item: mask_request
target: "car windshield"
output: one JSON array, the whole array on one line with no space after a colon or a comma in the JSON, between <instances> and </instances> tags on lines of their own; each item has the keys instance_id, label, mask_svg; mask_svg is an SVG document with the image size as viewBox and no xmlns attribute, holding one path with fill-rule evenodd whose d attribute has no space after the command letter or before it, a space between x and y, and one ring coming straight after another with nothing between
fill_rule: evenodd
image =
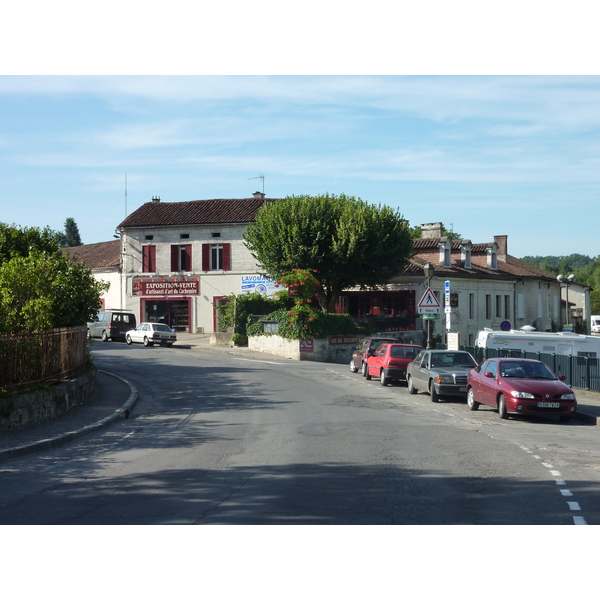
<instances>
[{"instance_id":1,"label":"car windshield","mask_svg":"<svg viewBox=\"0 0 600 600\"><path fill-rule=\"evenodd\" d=\"M158 331L171 332L170 328L166 325L162 324L154 324L153 327L155 331Z\"/></svg>"},{"instance_id":2,"label":"car windshield","mask_svg":"<svg viewBox=\"0 0 600 600\"><path fill-rule=\"evenodd\" d=\"M461 367L472 368L476 366L475 360L467 353L440 353L432 354L431 359L431 368L444 368Z\"/></svg>"},{"instance_id":3,"label":"car windshield","mask_svg":"<svg viewBox=\"0 0 600 600\"><path fill-rule=\"evenodd\" d=\"M550 371L546 365L542 363L522 362L501 362L500 367L501 376L507 378L536 379L556 379L556 376Z\"/></svg>"}]
</instances>

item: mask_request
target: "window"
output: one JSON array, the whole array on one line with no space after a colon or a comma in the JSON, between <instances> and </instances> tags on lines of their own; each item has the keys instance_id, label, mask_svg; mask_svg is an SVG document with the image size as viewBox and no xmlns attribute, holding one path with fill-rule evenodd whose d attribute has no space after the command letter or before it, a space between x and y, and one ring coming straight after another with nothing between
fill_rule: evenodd
<instances>
[{"instance_id":1,"label":"window","mask_svg":"<svg viewBox=\"0 0 600 600\"><path fill-rule=\"evenodd\" d=\"M504 298L504 319L508 320L509 318L510 320L510 295L505 295Z\"/></svg>"},{"instance_id":2,"label":"window","mask_svg":"<svg viewBox=\"0 0 600 600\"><path fill-rule=\"evenodd\" d=\"M502 296L500 295L496 295L495 301L496 307L496 311L495 315L497 319L502 317Z\"/></svg>"},{"instance_id":3,"label":"window","mask_svg":"<svg viewBox=\"0 0 600 600\"><path fill-rule=\"evenodd\" d=\"M156 273L156 246L152 245L142 246L142 273Z\"/></svg>"},{"instance_id":4,"label":"window","mask_svg":"<svg viewBox=\"0 0 600 600\"><path fill-rule=\"evenodd\" d=\"M219 232L212 232L211 235L213 238L219 238L221 237L221 233Z\"/></svg>"},{"instance_id":5,"label":"window","mask_svg":"<svg viewBox=\"0 0 600 600\"><path fill-rule=\"evenodd\" d=\"M145 235L145 240L151 241L152 239L153 241L153 235Z\"/></svg>"},{"instance_id":6,"label":"window","mask_svg":"<svg viewBox=\"0 0 600 600\"><path fill-rule=\"evenodd\" d=\"M231 270L231 255L230 244L226 243L220 244L202 244L202 271L215 271L220 270L227 271Z\"/></svg>"},{"instance_id":7,"label":"window","mask_svg":"<svg viewBox=\"0 0 600 600\"><path fill-rule=\"evenodd\" d=\"M190 236L189 233L183 233L185 234L180 234L180 239L189 239Z\"/></svg>"},{"instance_id":8,"label":"window","mask_svg":"<svg viewBox=\"0 0 600 600\"><path fill-rule=\"evenodd\" d=\"M469 319L474 319L475 317L475 297L474 293L470 293L469 296Z\"/></svg>"},{"instance_id":9,"label":"window","mask_svg":"<svg viewBox=\"0 0 600 600\"><path fill-rule=\"evenodd\" d=\"M491 296L490 294L486 294L486 319L491 319L491 314L492 312L491 307L492 303L491 300Z\"/></svg>"},{"instance_id":10,"label":"window","mask_svg":"<svg viewBox=\"0 0 600 600\"><path fill-rule=\"evenodd\" d=\"M186 271L192 271L192 247L190 243L185 245L171 245L171 272Z\"/></svg>"}]
</instances>

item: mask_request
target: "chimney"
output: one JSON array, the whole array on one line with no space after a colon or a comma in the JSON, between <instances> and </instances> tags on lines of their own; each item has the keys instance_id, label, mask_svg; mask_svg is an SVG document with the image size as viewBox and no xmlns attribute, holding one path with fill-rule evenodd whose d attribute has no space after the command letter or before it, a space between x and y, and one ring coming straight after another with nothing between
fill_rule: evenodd
<instances>
[{"instance_id":1,"label":"chimney","mask_svg":"<svg viewBox=\"0 0 600 600\"><path fill-rule=\"evenodd\" d=\"M438 238L442 237L442 222L437 222L435 223L431 223L421 224L421 238Z\"/></svg>"},{"instance_id":2,"label":"chimney","mask_svg":"<svg viewBox=\"0 0 600 600\"><path fill-rule=\"evenodd\" d=\"M259 191L257 191L253 193L253 198L257 199L261 199L265 198L265 194Z\"/></svg>"},{"instance_id":3,"label":"chimney","mask_svg":"<svg viewBox=\"0 0 600 600\"><path fill-rule=\"evenodd\" d=\"M160 201L160 196L153 196L152 198L152 202L159 203Z\"/></svg>"},{"instance_id":4,"label":"chimney","mask_svg":"<svg viewBox=\"0 0 600 600\"><path fill-rule=\"evenodd\" d=\"M494 240L498 246L497 257L500 261L507 262L507 235L502 235L500 236L494 236Z\"/></svg>"}]
</instances>

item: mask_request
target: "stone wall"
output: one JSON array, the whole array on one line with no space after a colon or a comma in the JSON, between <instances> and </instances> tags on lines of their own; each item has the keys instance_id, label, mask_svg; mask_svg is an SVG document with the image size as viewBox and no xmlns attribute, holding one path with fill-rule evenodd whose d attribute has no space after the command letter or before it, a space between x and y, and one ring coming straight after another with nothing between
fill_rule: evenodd
<instances>
[{"instance_id":1,"label":"stone wall","mask_svg":"<svg viewBox=\"0 0 600 600\"><path fill-rule=\"evenodd\" d=\"M352 353L358 342L357 340L347 343L333 343L328 339L294 340L282 338L274 334L273 335L253 336L248 337L248 346L250 350L263 352L293 360L312 361L342 364L349 363Z\"/></svg>"},{"instance_id":2,"label":"stone wall","mask_svg":"<svg viewBox=\"0 0 600 600\"><path fill-rule=\"evenodd\" d=\"M0 405L0 432L5 431L19 429L37 422L58 416L76 405L84 404L96 387L96 369L90 369L89 371L78 377L57 385L51 390L24 394L4 401Z\"/></svg>"}]
</instances>

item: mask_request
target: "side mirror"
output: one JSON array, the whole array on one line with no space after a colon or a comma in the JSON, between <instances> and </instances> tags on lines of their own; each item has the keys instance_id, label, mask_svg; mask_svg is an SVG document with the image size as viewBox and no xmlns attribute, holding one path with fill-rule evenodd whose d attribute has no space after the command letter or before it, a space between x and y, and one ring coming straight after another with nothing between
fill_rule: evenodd
<instances>
[{"instance_id":1,"label":"side mirror","mask_svg":"<svg viewBox=\"0 0 600 600\"><path fill-rule=\"evenodd\" d=\"M561 374L558 378L559 380L564 382L567 379L565 375Z\"/></svg>"},{"instance_id":2,"label":"side mirror","mask_svg":"<svg viewBox=\"0 0 600 600\"><path fill-rule=\"evenodd\" d=\"M493 373L488 371L489 372L485 372L484 376L488 378L492 378L492 379L494 378L494 374Z\"/></svg>"}]
</instances>

